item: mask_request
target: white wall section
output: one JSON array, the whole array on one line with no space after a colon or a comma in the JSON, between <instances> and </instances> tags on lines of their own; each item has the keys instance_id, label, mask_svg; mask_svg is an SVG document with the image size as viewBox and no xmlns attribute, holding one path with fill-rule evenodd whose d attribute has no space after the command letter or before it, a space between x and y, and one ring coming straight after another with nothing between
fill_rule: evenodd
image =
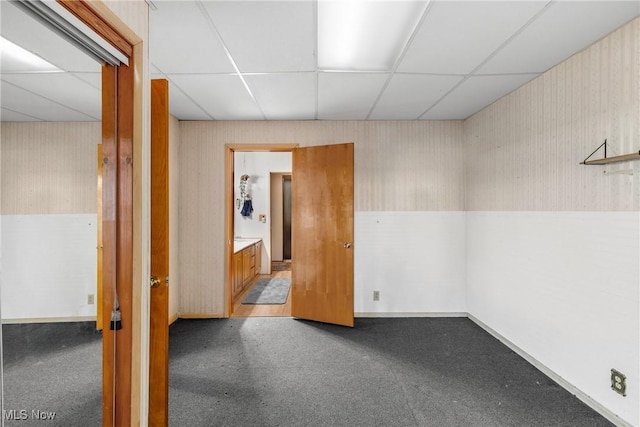
<instances>
[{"instance_id":1,"label":"white wall section","mask_svg":"<svg viewBox=\"0 0 640 427\"><path fill-rule=\"evenodd\" d=\"M356 212L354 219L355 238L354 281L354 310L357 315L372 315L392 313L398 316L405 314L428 316L437 313L461 313L467 312L465 290L466 271L465 258L466 247L465 238L465 212ZM373 301L373 291L380 291L380 301Z\"/></svg>"},{"instance_id":2,"label":"white wall section","mask_svg":"<svg viewBox=\"0 0 640 427\"><path fill-rule=\"evenodd\" d=\"M96 294L97 265L96 260L97 230L95 214L68 214L64 215L2 215L2 247L3 261L1 297L3 321L34 320L41 318L68 320L96 315L96 304L88 304L88 294Z\"/></svg>"},{"instance_id":3,"label":"white wall section","mask_svg":"<svg viewBox=\"0 0 640 427\"><path fill-rule=\"evenodd\" d=\"M638 310L640 274L639 261L640 214L636 212L467 212L467 263L468 311L473 315L571 384L634 425L638 425L638 403L639 355L638 327L640 320ZM611 390L609 376L612 367L627 375L627 397L623 398Z\"/></svg>"}]
</instances>

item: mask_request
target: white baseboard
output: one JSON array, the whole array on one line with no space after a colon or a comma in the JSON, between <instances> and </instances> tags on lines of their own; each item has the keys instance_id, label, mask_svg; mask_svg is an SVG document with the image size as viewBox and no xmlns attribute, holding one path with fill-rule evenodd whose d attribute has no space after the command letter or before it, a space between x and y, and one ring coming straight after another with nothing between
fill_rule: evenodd
<instances>
[{"instance_id":1,"label":"white baseboard","mask_svg":"<svg viewBox=\"0 0 640 427\"><path fill-rule=\"evenodd\" d=\"M60 317L38 318L28 318L6 319L1 320L2 324L17 324L40 323L57 323L80 322L96 322L96 316L80 316L78 317Z\"/></svg>"},{"instance_id":2,"label":"white baseboard","mask_svg":"<svg viewBox=\"0 0 640 427\"><path fill-rule=\"evenodd\" d=\"M580 400L617 426L622 427L633 427L633 425L622 419L617 415L596 401L573 385L513 343L484 323L469 313L468 318L512 350L536 368L546 375Z\"/></svg>"},{"instance_id":3,"label":"white baseboard","mask_svg":"<svg viewBox=\"0 0 640 427\"><path fill-rule=\"evenodd\" d=\"M360 318L404 318L437 317L468 317L468 313L464 312L356 312L353 317Z\"/></svg>"}]
</instances>

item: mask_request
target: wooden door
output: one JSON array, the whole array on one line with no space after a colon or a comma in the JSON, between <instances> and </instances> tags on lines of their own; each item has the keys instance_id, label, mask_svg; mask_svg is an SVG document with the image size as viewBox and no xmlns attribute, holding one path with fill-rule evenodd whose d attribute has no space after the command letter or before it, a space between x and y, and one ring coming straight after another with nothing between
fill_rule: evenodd
<instances>
[{"instance_id":1,"label":"wooden door","mask_svg":"<svg viewBox=\"0 0 640 427\"><path fill-rule=\"evenodd\" d=\"M293 317L353 327L354 322L353 299L353 212L353 195L354 179L353 172L354 152L353 143L335 145L298 148L293 149L292 166L292 313Z\"/></svg>"},{"instance_id":2,"label":"wooden door","mask_svg":"<svg viewBox=\"0 0 640 427\"><path fill-rule=\"evenodd\" d=\"M168 287L169 269L169 135L168 80L151 80L151 207L150 211L151 223L151 247L150 268L151 276L158 280L150 290L150 340L149 363L149 426L168 426L168 353L169 331L169 291Z\"/></svg>"}]
</instances>

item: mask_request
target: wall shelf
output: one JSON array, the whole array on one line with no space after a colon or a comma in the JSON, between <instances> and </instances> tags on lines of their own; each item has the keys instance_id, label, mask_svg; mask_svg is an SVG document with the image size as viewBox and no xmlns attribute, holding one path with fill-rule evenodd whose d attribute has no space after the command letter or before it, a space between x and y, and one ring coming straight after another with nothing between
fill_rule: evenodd
<instances>
[{"instance_id":1,"label":"wall shelf","mask_svg":"<svg viewBox=\"0 0 640 427\"><path fill-rule=\"evenodd\" d=\"M582 162L579 164L588 165L605 165L610 163L614 163L627 161L640 160L640 151L633 153L611 157L607 157L607 139ZM599 150L604 146L604 157L600 159L588 160Z\"/></svg>"}]
</instances>

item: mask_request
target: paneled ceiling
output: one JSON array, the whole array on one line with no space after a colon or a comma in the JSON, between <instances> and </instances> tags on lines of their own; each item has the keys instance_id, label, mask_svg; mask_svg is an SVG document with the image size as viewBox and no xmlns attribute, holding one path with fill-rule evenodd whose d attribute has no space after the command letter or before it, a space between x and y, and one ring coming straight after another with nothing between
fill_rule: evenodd
<instances>
[{"instance_id":1,"label":"paneled ceiling","mask_svg":"<svg viewBox=\"0 0 640 427\"><path fill-rule=\"evenodd\" d=\"M640 1L617 1L366 1L342 0L342 3L362 3L369 8L364 22L350 21L364 14L349 16L330 1L155 1L150 2L150 54L152 78L166 78L170 83L170 112L180 120L405 120L464 119L640 15ZM7 1L1 1L1 36L37 54L59 69L54 72L39 72L15 65L3 52L1 67L1 111L2 121L100 121L100 65L32 20ZM373 42L374 49L359 49L337 63L323 57L336 52L350 35L341 30L358 26L362 43ZM327 41L327 23L337 16L341 20L328 34L339 41L337 46ZM385 61L376 62L383 51Z\"/></svg>"}]
</instances>

